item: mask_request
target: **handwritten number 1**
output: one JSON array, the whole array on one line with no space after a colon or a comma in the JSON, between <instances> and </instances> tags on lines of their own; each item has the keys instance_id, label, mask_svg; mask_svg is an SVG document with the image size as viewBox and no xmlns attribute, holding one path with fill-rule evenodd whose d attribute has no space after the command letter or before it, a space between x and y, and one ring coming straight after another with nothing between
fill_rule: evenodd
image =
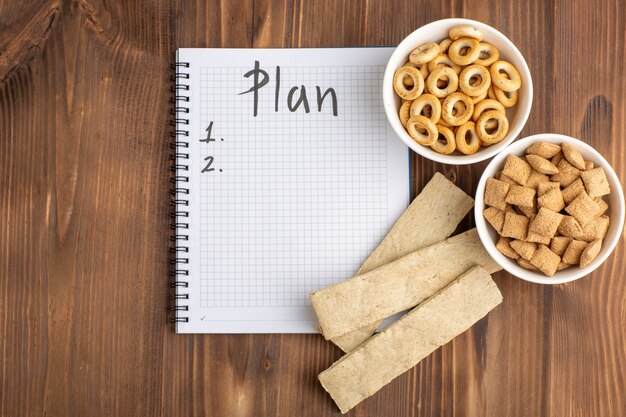
<instances>
[{"instance_id":1,"label":"handwritten number 1","mask_svg":"<svg viewBox=\"0 0 626 417\"><path fill-rule=\"evenodd\" d=\"M213 121L211 121L209 125L206 129L207 133L208 131L206 138L204 138L200 139L200 142L206 142L204 143L215 142L216 140L216 139L211 137L212 129L213 125Z\"/></svg>"}]
</instances>

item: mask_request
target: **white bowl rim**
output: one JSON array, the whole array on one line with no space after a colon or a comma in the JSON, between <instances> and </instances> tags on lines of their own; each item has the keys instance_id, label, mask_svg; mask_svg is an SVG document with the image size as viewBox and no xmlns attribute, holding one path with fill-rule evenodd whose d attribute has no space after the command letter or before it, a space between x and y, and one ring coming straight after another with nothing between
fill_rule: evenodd
<instances>
[{"instance_id":1,"label":"white bowl rim","mask_svg":"<svg viewBox=\"0 0 626 417\"><path fill-rule=\"evenodd\" d=\"M524 57L516 46L502 33L493 27L483 22L461 18L447 18L434 21L421 26L409 34L397 45L386 66L383 81L383 102L388 121L396 134L410 149L427 159L437 162L450 165L465 165L479 162L491 158L504 150L512 142L516 139L526 124L532 108L533 96L533 85L530 70ZM427 152L431 149L415 143L405 131L397 129L392 122L392 119L398 118L397 111L394 106L387 105L385 92L392 84L393 74L397 68L391 68L390 64L400 53L401 46L408 42L417 31L424 31L433 26L438 26L446 23L451 26L466 24L493 31L501 36L503 41L520 59L522 66L518 69L524 81L525 86L525 93L528 97L528 107L524 109L520 108L520 114L521 122L517 128L507 133L507 138L501 142L488 148L483 152L467 155L444 155L433 151Z\"/></svg>"},{"instance_id":2,"label":"white bowl rim","mask_svg":"<svg viewBox=\"0 0 626 417\"><path fill-rule=\"evenodd\" d=\"M622 235L624 225L625 211L624 195L619 178L612 167L600 153L591 146L579 139L564 135L552 133L542 133L521 138L506 148L489 163L483 172L479 181L475 197L474 213L477 230L484 247L493 259L505 270L516 277L530 282L550 285L571 282L588 275L600 266L613 252ZM546 140L566 142L576 141L576 146L581 148L593 155L603 168L610 181L619 184L619 187L612 187L611 192L616 194L616 198L618 202L617 213L617 218L610 220L618 222L617 229L613 235L607 237L603 243L603 248L607 249L604 253L593 260L591 264L584 268L579 268L562 277L548 277L540 273L524 269L498 251L488 231L488 226L482 214L484 207L483 199L486 180L493 175L485 175L491 171L496 172L493 167L500 167L509 154L518 154L517 148L525 149L532 143ZM517 149L511 152L510 147Z\"/></svg>"}]
</instances>

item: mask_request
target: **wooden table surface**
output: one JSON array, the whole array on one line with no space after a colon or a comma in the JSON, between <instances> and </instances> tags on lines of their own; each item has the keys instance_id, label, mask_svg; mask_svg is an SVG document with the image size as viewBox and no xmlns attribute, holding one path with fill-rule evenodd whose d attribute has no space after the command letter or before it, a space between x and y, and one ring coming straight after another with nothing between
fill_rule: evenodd
<instances>
[{"instance_id":1,"label":"wooden table surface","mask_svg":"<svg viewBox=\"0 0 626 417\"><path fill-rule=\"evenodd\" d=\"M341 356L339 350L318 335L175 335L166 323L167 310L169 71L176 47L285 47L392 46L417 27L443 17L466 17L484 21L505 33L525 55L534 80L534 106L522 136L549 131L580 137L604 154L625 184L626 156L626 7L622 1L515 1L370 1L348 2L288 0L204 1L29 1L0 0L0 416L337 416L338 410L316 380L317 374ZM439 350L350 413L355 416L617 416L626 415L626 284L623 239L610 259L591 276L574 283L552 287L530 284L500 272L495 277L505 302L473 328ZM414 155L414 194L435 171L441 171L471 194L485 163L465 168L435 164Z\"/></svg>"}]
</instances>

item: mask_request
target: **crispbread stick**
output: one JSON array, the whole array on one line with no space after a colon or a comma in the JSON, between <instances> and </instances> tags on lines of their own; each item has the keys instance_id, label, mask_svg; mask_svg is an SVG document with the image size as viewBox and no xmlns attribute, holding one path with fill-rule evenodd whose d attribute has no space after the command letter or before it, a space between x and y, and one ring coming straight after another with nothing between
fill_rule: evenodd
<instances>
[{"instance_id":1,"label":"crispbread stick","mask_svg":"<svg viewBox=\"0 0 626 417\"><path fill-rule=\"evenodd\" d=\"M369 272L311 294L312 303L318 318L324 337L330 339L360 328L365 324L376 322L397 313L413 307L442 289L464 272L474 266L481 266L490 274L502 268L488 255L479 238L475 228L443 241L411 253L395 261Z\"/></svg>"},{"instance_id":2,"label":"crispbread stick","mask_svg":"<svg viewBox=\"0 0 626 417\"><path fill-rule=\"evenodd\" d=\"M421 304L379 334L374 336L350 353L346 354L318 376L323 387L327 390L343 413L345 413L366 398L372 395L392 380L414 366L439 347L447 343L468 329L502 301L502 295L488 273L480 267L475 267L438 293Z\"/></svg>"}]
</instances>

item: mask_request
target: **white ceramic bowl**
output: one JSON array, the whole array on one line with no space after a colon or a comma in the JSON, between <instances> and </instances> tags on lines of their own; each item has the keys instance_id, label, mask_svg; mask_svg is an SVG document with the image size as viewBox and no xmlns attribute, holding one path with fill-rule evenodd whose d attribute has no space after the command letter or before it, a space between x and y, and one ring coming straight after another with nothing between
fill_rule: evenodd
<instances>
[{"instance_id":1,"label":"white ceramic bowl","mask_svg":"<svg viewBox=\"0 0 626 417\"><path fill-rule=\"evenodd\" d=\"M573 281L589 274L601 265L613 251L622 234L625 216L624 194L618 177L607 161L593 148L580 140L568 136L546 133L523 138L508 147L493 159L485 169L480 179L475 196L475 218L477 230L483 245L494 260L505 270L513 275L530 282L546 284L558 284ZM581 153L585 160L593 162L595 166L604 168L612 192L605 198L609 205L607 212L610 218L610 225L599 254L591 264L584 268L573 266L563 271L559 271L552 277L547 277L543 273L527 270L521 267L513 260L500 253L496 248L498 237L497 233L485 220L482 214L485 208L484 201L485 184L488 178L495 176L496 172L503 168L507 156L511 154L522 156L527 148L534 143L541 141L560 144L565 143L571 143Z\"/></svg>"},{"instance_id":2,"label":"white ceramic bowl","mask_svg":"<svg viewBox=\"0 0 626 417\"><path fill-rule=\"evenodd\" d=\"M459 165L475 163L492 157L500 152L519 135L527 120L532 106L533 90L531 75L528 66L520 52L508 38L495 29L481 22L465 19L452 18L435 21L419 28L404 39L397 47L388 62L384 76L383 87L383 101L386 114L389 121L396 134L415 152L431 160L448 164ZM437 153L429 147L423 146L415 142L406 131L399 119L398 112L401 102L400 98L395 94L392 83L394 72L406 62L411 51L419 45L429 42L439 42L448 37L448 30L457 25L472 25L479 29L484 35L484 40L494 45L500 51L500 59L505 60L514 65L519 72L522 80L522 84L519 101L515 106L507 110L509 121L509 131L505 138L497 144L487 147L481 147L479 151L471 155L463 155L459 154L445 155Z\"/></svg>"}]
</instances>

